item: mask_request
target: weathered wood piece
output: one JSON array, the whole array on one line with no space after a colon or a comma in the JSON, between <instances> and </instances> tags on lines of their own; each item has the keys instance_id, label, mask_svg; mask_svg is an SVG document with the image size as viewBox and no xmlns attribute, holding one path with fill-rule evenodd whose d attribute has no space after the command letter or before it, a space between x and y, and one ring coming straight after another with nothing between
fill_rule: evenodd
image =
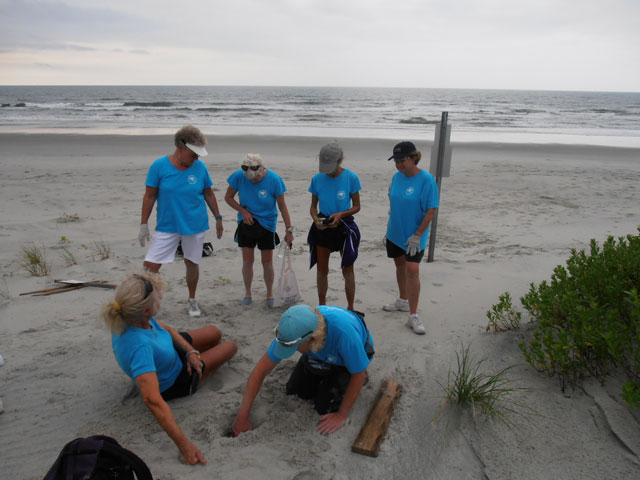
<instances>
[{"instance_id":1,"label":"weathered wood piece","mask_svg":"<svg viewBox=\"0 0 640 480\"><path fill-rule=\"evenodd\" d=\"M352 452L374 457L378 456L380 448L388 429L391 418L401 394L402 386L392 379L385 379L382 383L375 401L357 437L352 446Z\"/></svg>"},{"instance_id":2,"label":"weathered wood piece","mask_svg":"<svg viewBox=\"0 0 640 480\"><path fill-rule=\"evenodd\" d=\"M61 285L54 287L33 291L20 293L20 296L26 295L41 296L46 296L78 289L90 286L95 287L114 289L118 286L114 284L110 284L105 281L92 281L86 282L74 280L53 280L57 283L61 283Z\"/></svg>"}]
</instances>

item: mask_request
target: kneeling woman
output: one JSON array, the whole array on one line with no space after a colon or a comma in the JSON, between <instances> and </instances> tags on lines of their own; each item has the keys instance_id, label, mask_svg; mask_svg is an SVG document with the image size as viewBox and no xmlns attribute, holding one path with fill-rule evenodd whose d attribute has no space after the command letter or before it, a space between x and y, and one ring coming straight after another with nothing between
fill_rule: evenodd
<instances>
[{"instance_id":1,"label":"kneeling woman","mask_svg":"<svg viewBox=\"0 0 640 480\"><path fill-rule=\"evenodd\" d=\"M251 429L249 413L265 378L281 360L289 358L298 350L302 355L288 381L285 392L289 395L295 394L304 399L313 400L316 411L323 416L316 430L322 434L329 434L342 427L365 382L366 370L374 353L372 337L364 322L364 315L334 306L318 306L315 310L306 305L296 305L288 309L281 317L275 331L275 338L250 375L247 384L239 412L233 426L233 433L237 435Z\"/></svg>"},{"instance_id":2,"label":"kneeling woman","mask_svg":"<svg viewBox=\"0 0 640 480\"><path fill-rule=\"evenodd\" d=\"M222 333L216 326L208 326L187 332L177 332L169 326L153 318L158 312L166 284L159 274L145 273L128 275L116 290L114 301L104 305L102 313L105 321L112 333L112 346L117 362L125 373L137 383L143 400L161 426L179 448L181 461L188 464L206 463L202 453L182 432L166 402L171 399L193 394L204 380L220 366L235 355L237 348L231 341L220 342Z\"/></svg>"}]
</instances>

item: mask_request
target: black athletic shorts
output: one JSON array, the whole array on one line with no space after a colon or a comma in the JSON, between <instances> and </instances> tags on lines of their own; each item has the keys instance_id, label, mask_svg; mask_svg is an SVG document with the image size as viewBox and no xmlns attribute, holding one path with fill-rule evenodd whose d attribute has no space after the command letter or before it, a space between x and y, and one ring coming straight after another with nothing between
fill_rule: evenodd
<instances>
[{"instance_id":1,"label":"black athletic shorts","mask_svg":"<svg viewBox=\"0 0 640 480\"><path fill-rule=\"evenodd\" d=\"M315 223L311 227L312 238L316 247L323 247L328 249L332 252L338 251L342 251L343 249L347 233L346 228L341 222L337 228L327 228L322 230L318 229Z\"/></svg>"},{"instance_id":2,"label":"black athletic shorts","mask_svg":"<svg viewBox=\"0 0 640 480\"><path fill-rule=\"evenodd\" d=\"M276 232L272 232L263 227L256 219L251 226L241 221L238 225L234 238L240 247L254 248L257 246L259 250L274 250L276 246L281 242Z\"/></svg>"},{"instance_id":3,"label":"black athletic shorts","mask_svg":"<svg viewBox=\"0 0 640 480\"><path fill-rule=\"evenodd\" d=\"M351 377L349 371L343 366L330 365L323 362L316 361L304 353L297 364L286 385L286 395L295 395L306 400L313 400L316 411L322 415L335 412L339 409Z\"/></svg>"},{"instance_id":4,"label":"black athletic shorts","mask_svg":"<svg viewBox=\"0 0 640 480\"><path fill-rule=\"evenodd\" d=\"M406 260L407 262L420 263L423 258L425 250L421 250L416 254L412 256L407 255L406 251L401 248L389 240L387 238L385 241L387 253L388 258L396 258L405 255Z\"/></svg>"},{"instance_id":5,"label":"black athletic shorts","mask_svg":"<svg viewBox=\"0 0 640 480\"><path fill-rule=\"evenodd\" d=\"M172 399L191 395L197 391L198 384L200 376L194 369L190 375L187 369L187 362L185 356L185 352L178 348L175 348L182 362L183 366L181 371L173 385L161 393L164 400L168 401ZM192 337L186 332L178 332L189 344L192 344ZM204 362L201 363L203 367L202 372L204 373L206 366Z\"/></svg>"}]
</instances>

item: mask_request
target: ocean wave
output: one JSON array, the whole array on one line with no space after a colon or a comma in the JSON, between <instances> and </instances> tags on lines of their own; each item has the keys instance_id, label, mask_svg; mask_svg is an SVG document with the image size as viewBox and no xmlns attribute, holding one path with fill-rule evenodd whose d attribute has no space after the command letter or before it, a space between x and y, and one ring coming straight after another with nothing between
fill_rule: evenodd
<instances>
[{"instance_id":1,"label":"ocean wave","mask_svg":"<svg viewBox=\"0 0 640 480\"><path fill-rule=\"evenodd\" d=\"M399 120L399 123L404 124L436 124L440 122L437 120L428 120L423 117L411 117L411 118Z\"/></svg>"},{"instance_id":2,"label":"ocean wave","mask_svg":"<svg viewBox=\"0 0 640 480\"><path fill-rule=\"evenodd\" d=\"M139 102L135 101L133 102L124 102L123 105L125 107L129 107L133 106L138 107L169 107L174 106L173 102L162 101L150 102Z\"/></svg>"}]
</instances>

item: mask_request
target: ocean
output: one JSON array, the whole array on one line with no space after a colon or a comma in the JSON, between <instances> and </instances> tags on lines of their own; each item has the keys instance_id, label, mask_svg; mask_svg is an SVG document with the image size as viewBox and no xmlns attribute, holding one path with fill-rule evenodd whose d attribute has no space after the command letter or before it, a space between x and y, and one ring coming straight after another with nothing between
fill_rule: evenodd
<instances>
[{"instance_id":1,"label":"ocean","mask_svg":"<svg viewBox=\"0 0 640 480\"><path fill-rule=\"evenodd\" d=\"M451 142L488 141L530 143L556 143L640 147L640 93L544 91L320 87L174 86L0 86L0 133L58 133L169 134L184 124L193 123L207 134L320 136L337 138L352 137L433 140L435 124L439 122L443 111L447 111L452 129Z\"/></svg>"}]
</instances>

